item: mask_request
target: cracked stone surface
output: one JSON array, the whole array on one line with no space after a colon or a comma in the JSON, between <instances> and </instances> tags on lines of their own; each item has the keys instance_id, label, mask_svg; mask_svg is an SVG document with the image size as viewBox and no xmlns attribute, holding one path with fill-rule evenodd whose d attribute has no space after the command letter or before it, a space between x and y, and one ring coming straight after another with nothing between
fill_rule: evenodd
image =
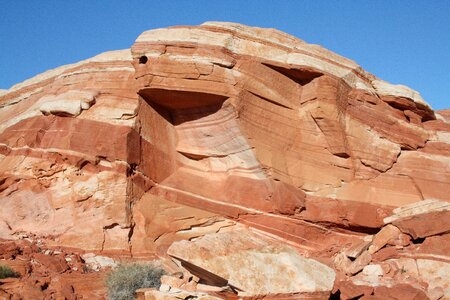
<instances>
[{"instance_id":1,"label":"cracked stone surface","mask_svg":"<svg viewBox=\"0 0 450 300\"><path fill-rule=\"evenodd\" d=\"M229 232L206 235L194 241L181 241L173 243L168 250L168 254L178 260L195 275L201 278L206 282L213 285L218 281L223 281L239 291L238 296L251 296L281 294L328 292L332 289L336 273L329 267L317 261L300 256L294 249L288 246L270 242L247 230L235 230ZM209 273L213 273L217 278L209 277Z\"/></svg>"}]
</instances>

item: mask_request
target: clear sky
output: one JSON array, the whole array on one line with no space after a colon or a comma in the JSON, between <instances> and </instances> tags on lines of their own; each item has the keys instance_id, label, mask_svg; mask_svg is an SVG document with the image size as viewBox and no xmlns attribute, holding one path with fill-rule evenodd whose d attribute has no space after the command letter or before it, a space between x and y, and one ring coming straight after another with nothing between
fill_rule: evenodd
<instances>
[{"instance_id":1,"label":"clear sky","mask_svg":"<svg viewBox=\"0 0 450 300\"><path fill-rule=\"evenodd\" d=\"M75 62L108 50L122 49L130 47L139 34L145 30L176 25L196 25L208 20L237 22L258 27L273 27L291 34L311 43L319 44L339 54L354 60L368 71L389 82L407 85L421 93L424 99L430 103L434 109L450 108L450 0L353 0L313 0L309 1L293 0L242 0L238 1L230 0L148 1L128 0L35 0L0 0L0 88L4 89L44 71L61 65Z\"/></svg>"}]
</instances>

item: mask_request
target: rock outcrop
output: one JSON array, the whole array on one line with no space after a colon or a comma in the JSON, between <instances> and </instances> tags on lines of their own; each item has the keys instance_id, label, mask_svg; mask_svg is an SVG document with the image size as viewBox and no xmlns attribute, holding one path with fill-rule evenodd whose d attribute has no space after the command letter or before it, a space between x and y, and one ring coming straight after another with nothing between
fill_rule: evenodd
<instances>
[{"instance_id":1,"label":"rock outcrop","mask_svg":"<svg viewBox=\"0 0 450 300\"><path fill-rule=\"evenodd\" d=\"M449 278L426 280L427 268L447 270L448 252L443 251L449 232L448 207L450 191L450 114L448 110L435 111L412 89L380 80L350 60L274 29L255 28L233 23L208 22L198 26L182 26L146 31L140 35L130 49L108 52L80 62L48 71L0 92L0 239L15 239L24 234L36 236L50 246L61 246L104 255L123 257L167 257L166 251L177 245L200 243L203 235L250 230L290 245L299 253L338 270L334 293L353 295L386 295L387 291L362 282L374 282L373 278L384 278L392 264L400 265L410 258L418 269L417 282L428 282L428 287L417 284L411 294L448 295L448 288L440 284ZM377 285L391 290L396 282L400 292L413 283L394 277ZM231 281L232 275L215 274Z\"/></svg>"}]
</instances>

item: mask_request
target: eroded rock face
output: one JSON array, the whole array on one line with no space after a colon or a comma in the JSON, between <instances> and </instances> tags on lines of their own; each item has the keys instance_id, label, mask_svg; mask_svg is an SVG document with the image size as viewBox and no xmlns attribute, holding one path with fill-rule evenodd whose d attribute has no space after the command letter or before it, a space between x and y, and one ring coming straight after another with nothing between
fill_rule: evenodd
<instances>
[{"instance_id":1,"label":"eroded rock face","mask_svg":"<svg viewBox=\"0 0 450 300\"><path fill-rule=\"evenodd\" d=\"M138 135L133 128L135 111L139 100L133 89L134 73L129 49L102 54L82 62L48 71L13 87L1 97L0 124L1 161L0 166L2 209L0 213L1 235L6 238L21 232L28 232L56 238L57 244L95 250L106 249L129 252L128 234L131 227L129 205L130 201L127 174L130 165L137 162L129 150L139 144Z\"/></svg>"},{"instance_id":2,"label":"eroded rock face","mask_svg":"<svg viewBox=\"0 0 450 300\"><path fill-rule=\"evenodd\" d=\"M274 29L255 28L233 23L208 22L199 26L182 26L146 31L140 35L130 49L108 52L80 62L48 71L0 93L0 238L9 239L31 233L45 240L47 244L73 247L97 254L142 257L165 254L172 242L200 237L209 233L231 231L247 226L292 244L301 254L329 260L344 249L339 261L348 274L359 274L370 262L400 257L399 251L443 258L447 255L438 244L448 236L448 209L429 210L430 207L447 207L450 193L450 114L448 110L436 112L414 90L380 80L350 60ZM414 203L425 200L427 215ZM381 232L372 239L361 235L377 233L382 228Z\"/></svg>"}]
</instances>

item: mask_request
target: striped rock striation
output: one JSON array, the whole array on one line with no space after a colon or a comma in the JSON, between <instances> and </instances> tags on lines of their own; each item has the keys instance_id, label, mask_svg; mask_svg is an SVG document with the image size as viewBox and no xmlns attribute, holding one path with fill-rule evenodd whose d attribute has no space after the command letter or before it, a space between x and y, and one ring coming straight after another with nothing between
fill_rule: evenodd
<instances>
[{"instance_id":1,"label":"striped rock striation","mask_svg":"<svg viewBox=\"0 0 450 300\"><path fill-rule=\"evenodd\" d=\"M174 241L191 239L223 230L246 227L289 243L304 255L330 258L346 245L364 247L364 234L377 233L395 208L430 199L443 203L450 201L450 111L434 111L417 92L405 86L388 83L367 72L354 62L316 45L312 45L278 30L257 28L232 23L208 22L198 26L182 26L146 31L140 35L130 49L107 52L77 63L50 70L0 92L0 238L10 239L25 235L37 236L49 244L114 255L135 256L163 255ZM433 236L446 234L433 227ZM403 234L411 234L413 221L408 221L409 231ZM429 242L432 253L438 244Z\"/></svg>"}]
</instances>

